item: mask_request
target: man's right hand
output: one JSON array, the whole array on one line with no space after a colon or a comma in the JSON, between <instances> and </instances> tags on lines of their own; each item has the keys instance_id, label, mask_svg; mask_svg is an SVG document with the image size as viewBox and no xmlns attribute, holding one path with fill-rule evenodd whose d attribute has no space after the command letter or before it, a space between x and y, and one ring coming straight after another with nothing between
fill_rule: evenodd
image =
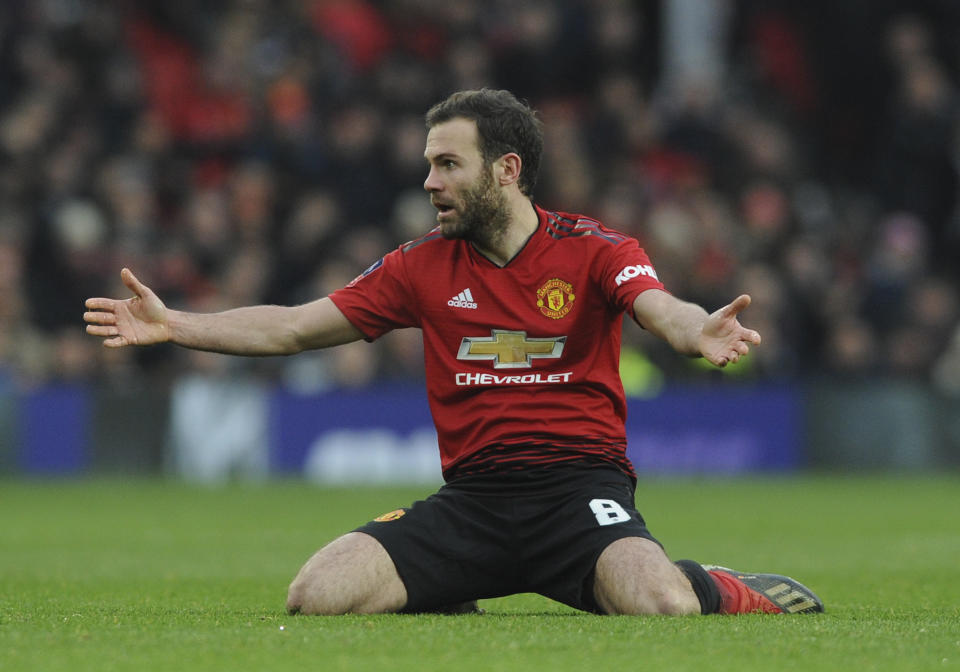
<instances>
[{"instance_id":1,"label":"man's right hand","mask_svg":"<svg viewBox=\"0 0 960 672\"><path fill-rule=\"evenodd\" d=\"M121 280L136 296L123 300L104 298L88 298L85 303L87 310L84 314L84 319L87 323L86 330L91 335L104 337L104 346L114 348L130 345L147 345L164 342L170 340L170 333L166 307L151 289L140 282L129 269L125 268L121 271Z\"/></svg>"}]
</instances>

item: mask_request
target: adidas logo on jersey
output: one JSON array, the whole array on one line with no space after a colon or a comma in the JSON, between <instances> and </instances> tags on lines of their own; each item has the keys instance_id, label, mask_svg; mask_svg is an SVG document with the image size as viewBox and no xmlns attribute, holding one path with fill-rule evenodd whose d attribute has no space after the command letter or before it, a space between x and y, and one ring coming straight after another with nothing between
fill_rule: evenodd
<instances>
[{"instance_id":1,"label":"adidas logo on jersey","mask_svg":"<svg viewBox=\"0 0 960 672\"><path fill-rule=\"evenodd\" d=\"M471 309L477 309L478 306L473 297L470 289L467 288L447 301L447 305L453 307Z\"/></svg>"}]
</instances>

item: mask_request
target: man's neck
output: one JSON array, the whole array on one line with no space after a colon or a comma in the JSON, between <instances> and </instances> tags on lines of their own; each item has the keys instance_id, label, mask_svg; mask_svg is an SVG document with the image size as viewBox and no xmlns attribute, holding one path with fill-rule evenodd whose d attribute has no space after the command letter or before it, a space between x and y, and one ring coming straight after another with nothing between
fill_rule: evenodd
<instances>
[{"instance_id":1,"label":"man's neck","mask_svg":"<svg viewBox=\"0 0 960 672\"><path fill-rule=\"evenodd\" d=\"M482 244L474 243L475 248L497 266L502 267L511 261L520 251L539 226L539 218L531 201L525 196L521 196L511 206L511 214L509 223L501 236L497 240Z\"/></svg>"}]
</instances>

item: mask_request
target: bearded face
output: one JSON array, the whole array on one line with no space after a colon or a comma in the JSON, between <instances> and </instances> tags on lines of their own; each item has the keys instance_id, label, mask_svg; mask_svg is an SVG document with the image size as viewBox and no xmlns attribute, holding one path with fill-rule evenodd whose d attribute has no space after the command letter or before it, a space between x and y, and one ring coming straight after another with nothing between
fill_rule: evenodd
<instances>
[{"instance_id":1,"label":"bearded face","mask_svg":"<svg viewBox=\"0 0 960 672\"><path fill-rule=\"evenodd\" d=\"M495 185L489 165L485 165L474 183L464 189L460 197L449 209L440 211L446 216L440 218L441 231L444 237L450 239L463 239L485 247L497 241L505 232L508 222L508 211L506 198Z\"/></svg>"},{"instance_id":2,"label":"bearded face","mask_svg":"<svg viewBox=\"0 0 960 672\"><path fill-rule=\"evenodd\" d=\"M458 118L435 125L428 133L424 156L431 168L423 185L438 212L437 221L445 238L467 240L481 249L490 249L503 239L510 222L510 214L507 196L495 178L497 164L485 161L479 148L476 124L472 120Z\"/></svg>"}]
</instances>

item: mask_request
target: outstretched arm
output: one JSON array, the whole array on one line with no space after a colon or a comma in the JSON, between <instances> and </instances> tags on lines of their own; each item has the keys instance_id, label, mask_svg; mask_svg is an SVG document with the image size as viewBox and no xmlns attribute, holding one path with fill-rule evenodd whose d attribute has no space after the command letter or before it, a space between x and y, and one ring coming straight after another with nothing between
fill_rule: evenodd
<instances>
[{"instance_id":1,"label":"outstretched arm","mask_svg":"<svg viewBox=\"0 0 960 672\"><path fill-rule=\"evenodd\" d=\"M240 308L209 314L184 312L167 308L152 290L137 279L129 269L121 270L121 280L135 295L127 299L91 298L87 300L84 317L87 333L104 338L104 345L112 348L170 342L193 349L240 355L284 355L351 342L362 338L363 334L352 325L328 297L296 307L265 305Z\"/></svg>"},{"instance_id":2,"label":"outstretched arm","mask_svg":"<svg viewBox=\"0 0 960 672\"><path fill-rule=\"evenodd\" d=\"M723 367L748 353L750 345L759 345L761 341L760 333L741 326L737 316L751 303L750 295L742 295L726 306L710 314L698 305L682 301L663 291L652 289L639 294L633 304L636 319L644 328L667 341L678 352L692 356L702 356L716 366Z\"/></svg>"}]
</instances>

